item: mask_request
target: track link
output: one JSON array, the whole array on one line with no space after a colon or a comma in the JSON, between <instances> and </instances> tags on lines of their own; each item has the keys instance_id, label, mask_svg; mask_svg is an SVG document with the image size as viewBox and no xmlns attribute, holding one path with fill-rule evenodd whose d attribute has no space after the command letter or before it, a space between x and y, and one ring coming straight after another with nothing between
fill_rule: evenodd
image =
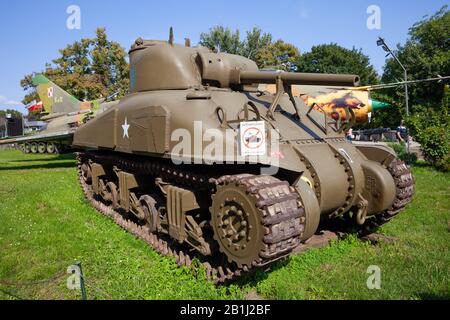
<instances>
[{"instance_id":1,"label":"track link","mask_svg":"<svg viewBox=\"0 0 450 320\"><path fill-rule=\"evenodd\" d=\"M162 255L174 257L178 265L191 267L194 256L190 254L191 251L179 245L166 235L152 233L149 227L128 219L126 214L99 200L94 195L90 186L82 173L82 165L89 160L108 165L114 165L123 170L162 178L172 183L207 190L212 193L221 185L233 181L243 185L258 200L256 204L262 215L262 227L264 231L264 242L258 258L251 264L238 265L234 262L227 261L225 255L209 257L199 257L206 272L207 278L217 283L223 283L234 279L251 270L267 265L288 255L300 242L300 238L304 229L305 217L303 209L296 193L287 183L270 176L238 175L224 176L217 179L191 172L187 172L161 161L135 160L128 158L92 153L77 153L77 167L80 184L87 200L92 204L95 209L104 215L111 218L120 226L145 242Z\"/></svg>"},{"instance_id":2,"label":"track link","mask_svg":"<svg viewBox=\"0 0 450 320\"><path fill-rule=\"evenodd\" d=\"M415 181L412 175L410 168L406 163L399 159L395 159L388 165L388 170L394 179L396 186L396 197L391 208L380 214L372 218L367 220L365 224L361 226L358 232L362 235L366 235L374 232L378 228L391 220L401 212L412 200L415 190Z\"/></svg>"}]
</instances>

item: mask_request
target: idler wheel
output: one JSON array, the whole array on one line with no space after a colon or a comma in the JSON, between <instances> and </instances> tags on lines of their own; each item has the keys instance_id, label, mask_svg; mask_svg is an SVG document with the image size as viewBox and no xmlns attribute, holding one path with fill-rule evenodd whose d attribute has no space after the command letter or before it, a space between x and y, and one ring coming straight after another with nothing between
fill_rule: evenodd
<instances>
[{"instance_id":1,"label":"idler wheel","mask_svg":"<svg viewBox=\"0 0 450 320\"><path fill-rule=\"evenodd\" d=\"M264 229L262 223L262 211L256 207L257 199L253 194L249 193L246 187L236 182L228 182L217 187L217 191L214 195L211 209L212 217L212 225L214 232L214 237L219 245L219 250L227 256L229 262L233 262L237 263L239 267L246 265L251 266L253 262L259 260L259 254L264 246Z\"/></svg>"}]
</instances>

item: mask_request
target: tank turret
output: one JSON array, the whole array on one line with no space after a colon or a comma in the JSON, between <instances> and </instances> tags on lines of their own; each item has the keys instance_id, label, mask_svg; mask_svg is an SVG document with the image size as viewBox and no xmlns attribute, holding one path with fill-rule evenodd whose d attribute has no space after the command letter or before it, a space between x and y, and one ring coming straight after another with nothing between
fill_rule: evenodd
<instances>
[{"instance_id":1,"label":"tank turret","mask_svg":"<svg viewBox=\"0 0 450 320\"><path fill-rule=\"evenodd\" d=\"M140 38L135 41L130 51L130 76L131 92L138 92L142 91L198 88L203 85L208 85L221 88L237 88L247 85L268 84L275 83L278 78L288 85L318 85L341 86L357 86L359 82L359 77L355 75L345 75L302 73L272 72L259 71L255 62L242 56L224 53L214 53L203 47L193 48L163 41L145 40Z\"/></svg>"}]
</instances>

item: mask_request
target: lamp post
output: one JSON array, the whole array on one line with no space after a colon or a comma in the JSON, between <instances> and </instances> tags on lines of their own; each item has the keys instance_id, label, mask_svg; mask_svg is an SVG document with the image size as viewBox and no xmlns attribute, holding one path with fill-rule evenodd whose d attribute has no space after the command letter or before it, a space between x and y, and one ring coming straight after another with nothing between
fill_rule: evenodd
<instances>
[{"instance_id":1,"label":"lamp post","mask_svg":"<svg viewBox=\"0 0 450 320\"><path fill-rule=\"evenodd\" d=\"M407 75L407 71L406 69L397 57L389 47L383 38L379 37L377 41L377 46L381 46L384 51L388 53L386 57L390 55L394 58L394 59L400 66L403 70L404 71L405 91L405 98L406 116L409 117L409 103L408 88L407 83L408 79ZM407 136L407 150L409 154L409 144L410 146L409 139L409 133Z\"/></svg>"},{"instance_id":2,"label":"lamp post","mask_svg":"<svg viewBox=\"0 0 450 320\"><path fill-rule=\"evenodd\" d=\"M388 55L391 55L394 59L400 66L403 69L404 73L404 81L407 82L408 80L407 75L407 71L406 69L397 57L389 47L383 38L379 37L377 41L377 45L382 47L384 51L388 52ZM409 116L409 104L408 87L406 83L405 84L405 97L406 115Z\"/></svg>"}]
</instances>

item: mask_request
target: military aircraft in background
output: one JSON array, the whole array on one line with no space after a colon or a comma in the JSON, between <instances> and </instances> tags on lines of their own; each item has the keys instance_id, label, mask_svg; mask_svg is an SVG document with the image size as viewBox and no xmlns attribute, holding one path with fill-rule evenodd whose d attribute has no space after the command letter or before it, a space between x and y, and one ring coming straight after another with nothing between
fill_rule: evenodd
<instances>
[{"instance_id":1,"label":"military aircraft in background","mask_svg":"<svg viewBox=\"0 0 450 320\"><path fill-rule=\"evenodd\" d=\"M318 86L296 85L292 85L292 95L302 98L307 106L328 114L332 119L342 121L351 121L358 124L362 124L370 122L372 115L391 105L385 102L379 101L371 98L371 91L380 90L405 85L410 85L424 82L449 80L450 76L444 77L432 78L428 79L398 82L394 83L355 87L332 87ZM260 91L267 91L273 94L276 93L276 85L266 85L260 87Z\"/></svg>"},{"instance_id":2,"label":"military aircraft in background","mask_svg":"<svg viewBox=\"0 0 450 320\"><path fill-rule=\"evenodd\" d=\"M42 102L44 116L40 118L47 123L46 127L41 131L28 135L16 137L12 137L0 140L0 145L11 144L17 144L24 153L60 153L69 152L72 142L73 134L80 125L112 106L118 103L118 101L111 101L107 102L107 99L101 99L93 101L86 101L82 102L62 89L43 75L36 75L33 79L33 83Z\"/></svg>"}]
</instances>

